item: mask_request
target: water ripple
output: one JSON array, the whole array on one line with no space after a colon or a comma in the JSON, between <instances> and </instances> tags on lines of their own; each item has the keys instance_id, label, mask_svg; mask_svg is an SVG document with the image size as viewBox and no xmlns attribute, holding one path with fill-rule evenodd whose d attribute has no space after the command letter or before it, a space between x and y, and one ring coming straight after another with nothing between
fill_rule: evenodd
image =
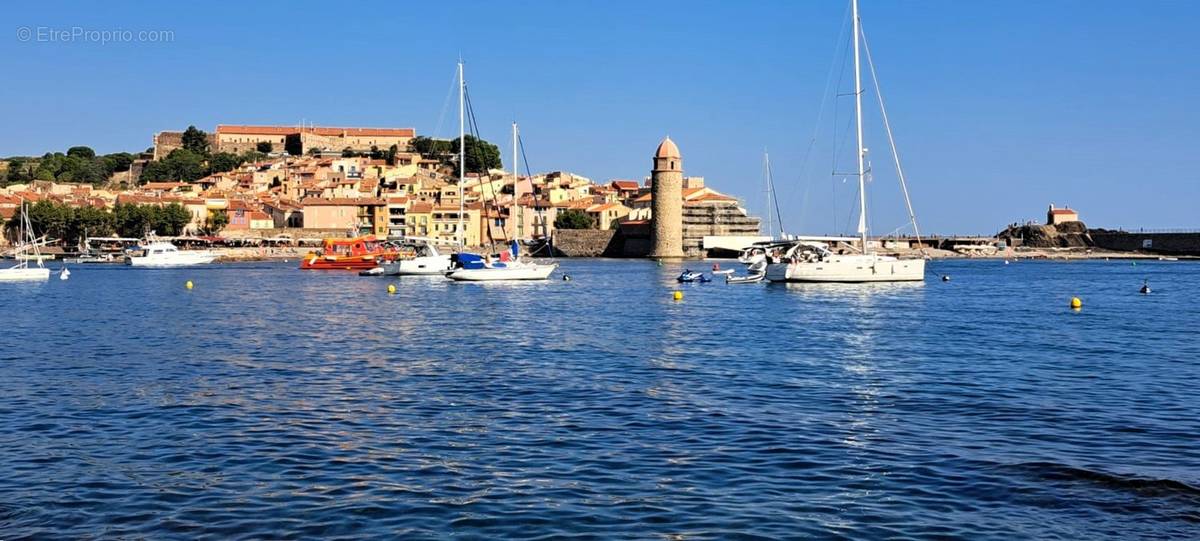
<instances>
[{"instance_id":1,"label":"water ripple","mask_svg":"<svg viewBox=\"0 0 1200 541\"><path fill-rule=\"evenodd\" d=\"M1200 424L1197 420L1200 346L1193 338L1200 311L1184 294L1200 285L1192 264L934 262L932 272L954 274L954 282L871 286L684 286L684 302L670 300L676 269L639 261L569 260L562 265L573 281L535 284L456 284L437 279L379 280L338 273L308 273L273 264L224 265L184 270L78 268L70 281L0 289L5 305L0 358L0 537L15 538L342 539L385 538L942 539L1195 539L1200 531ZM1085 298L1083 312L1064 309L1071 294ZM1146 276L1156 284L1154 295L1135 294Z\"/></svg>"}]
</instances>

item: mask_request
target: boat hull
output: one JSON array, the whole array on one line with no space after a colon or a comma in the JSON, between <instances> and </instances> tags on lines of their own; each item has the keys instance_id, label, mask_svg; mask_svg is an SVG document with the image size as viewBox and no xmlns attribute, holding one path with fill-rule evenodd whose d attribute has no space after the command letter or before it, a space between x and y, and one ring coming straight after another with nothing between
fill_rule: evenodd
<instances>
[{"instance_id":1,"label":"boat hull","mask_svg":"<svg viewBox=\"0 0 1200 541\"><path fill-rule=\"evenodd\" d=\"M766 279L772 282L833 282L848 283L922 281L925 276L925 261L921 259L902 260L888 257L853 256L835 259L830 261L779 263L774 263L767 266Z\"/></svg>"},{"instance_id":2,"label":"boat hull","mask_svg":"<svg viewBox=\"0 0 1200 541\"><path fill-rule=\"evenodd\" d=\"M440 255L436 256L426 256L388 262L381 265L385 270L385 274L402 276L409 275L443 275L453 270L453 264L450 255Z\"/></svg>"},{"instance_id":3,"label":"boat hull","mask_svg":"<svg viewBox=\"0 0 1200 541\"><path fill-rule=\"evenodd\" d=\"M470 269L459 269L446 273L447 278L458 281L505 281L528 280L545 280L557 268L557 264L550 265L524 265L517 267Z\"/></svg>"},{"instance_id":4,"label":"boat hull","mask_svg":"<svg viewBox=\"0 0 1200 541\"><path fill-rule=\"evenodd\" d=\"M159 268L180 267L207 264L213 262L219 255L209 252L190 252L182 251L173 253L167 257L146 256L134 257L127 257L125 261L126 265L136 267Z\"/></svg>"},{"instance_id":5,"label":"boat hull","mask_svg":"<svg viewBox=\"0 0 1200 541\"><path fill-rule=\"evenodd\" d=\"M50 269L46 268L5 268L0 270L0 282L31 281L45 281L49 279L50 273Z\"/></svg>"},{"instance_id":6,"label":"boat hull","mask_svg":"<svg viewBox=\"0 0 1200 541\"><path fill-rule=\"evenodd\" d=\"M739 276L727 275L726 280L726 284L738 284L757 283L762 282L765 278L765 273L758 273L745 276Z\"/></svg>"},{"instance_id":7,"label":"boat hull","mask_svg":"<svg viewBox=\"0 0 1200 541\"><path fill-rule=\"evenodd\" d=\"M310 255L301 261L300 269L305 270L365 270L374 268L383 264L383 257L375 255L351 256L330 256Z\"/></svg>"}]
</instances>

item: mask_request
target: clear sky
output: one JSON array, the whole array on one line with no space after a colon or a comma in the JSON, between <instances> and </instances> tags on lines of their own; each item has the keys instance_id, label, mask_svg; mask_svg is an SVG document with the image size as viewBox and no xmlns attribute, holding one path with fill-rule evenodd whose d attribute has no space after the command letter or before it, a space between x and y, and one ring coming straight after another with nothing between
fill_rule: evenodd
<instances>
[{"instance_id":1,"label":"clear sky","mask_svg":"<svg viewBox=\"0 0 1200 541\"><path fill-rule=\"evenodd\" d=\"M0 53L0 156L39 154L85 143L100 152L146 149L156 131L196 126L210 131L219 123L414 127L422 135L457 137L456 105L450 93L457 57L462 54L483 137L498 143L507 157L509 122L519 121L533 170L568 170L598 180L646 177L657 141L669 134L682 150L686 174L706 177L711 186L743 199L752 212L763 212L762 152L769 149L787 229L813 233L846 232L854 183L830 173L854 167L846 148L847 97L832 100L817 124L831 66L840 66L847 1L711 2L577 2L77 2L20 2L5 5ZM993 233L1011 221L1042 218L1047 204L1072 205L1092 227L1200 227L1195 205L1200 196L1200 111L1195 100L1200 94L1200 2L941 0L905 1L862 0L862 16L923 230L941 233ZM873 233L885 233L904 223L904 213L876 106L867 116L867 143L876 169L870 192ZM49 30L128 30L133 40L104 44L86 36L50 42ZM849 91L849 73L834 69L834 90ZM170 31L166 42L147 42L141 32ZM816 132L811 157L803 159Z\"/></svg>"}]
</instances>

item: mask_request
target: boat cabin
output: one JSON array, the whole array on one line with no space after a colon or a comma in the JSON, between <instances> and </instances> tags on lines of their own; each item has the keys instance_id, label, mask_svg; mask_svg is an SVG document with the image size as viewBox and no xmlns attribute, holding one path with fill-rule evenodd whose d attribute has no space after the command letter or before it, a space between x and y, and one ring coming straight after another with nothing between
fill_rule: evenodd
<instances>
[{"instance_id":1,"label":"boat cabin","mask_svg":"<svg viewBox=\"0 0 1200 541\"><path fill-rule=\"evenodd\" d=\"M322 255L351 256L357 256L373 254L380 251L381 242L377 240L374 236L363 236L365 237L347 238L330 238L324 239L321 251Z\"/></svg>"}]
</instances>

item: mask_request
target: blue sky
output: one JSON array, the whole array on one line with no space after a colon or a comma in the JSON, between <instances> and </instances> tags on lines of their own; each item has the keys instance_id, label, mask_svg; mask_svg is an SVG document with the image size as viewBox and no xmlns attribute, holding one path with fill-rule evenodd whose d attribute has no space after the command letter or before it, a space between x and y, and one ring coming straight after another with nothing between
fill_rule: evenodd
<instances>
[{"instance_id":1,"label":"blue sky","mask_svg":"<svg viewBox=\"0 0 1200 541\"><path fill-rule=\"evenodd\" d=\"M506 157L509 122L519 121L534 170L569 170L599 180L645 177L656 143L668 133L682 149L686 174L706 176L711 186L741 198L754 213L763 212L762 151L770 150L787 229L815 233L845 232L854 195L852 182L832 175L836 147L840 172L854 166L842 140L851 103L844 97L827 104L820 128L814 130L842 29L846 1L674 2L155 3L29 2L6 6L0 60L0 156L36 154L85 143L101 152L145 149L155 131L196 125L210 131L217 123L412 126L421 134L456 137L456 103L447 100L458 55L466 59L468 81L484 137L499 143ZM1195 103L1200 80L1200 2L862 0L862 15L922 228L937 233L991 233L1014 220L1041 219L1048 203L1071 204L1091 226L1200 227L1193 207L1200 194L1200 110ZM905 223L903 207L876 108L869 108L866 130L875 172L870 190L873 233L885 233ZM172 42L39 42L38 30L77 28L89 30L171 31ZM803 159L814 133L819 134L808 162Z\"/></svg>"}]
</instances>

